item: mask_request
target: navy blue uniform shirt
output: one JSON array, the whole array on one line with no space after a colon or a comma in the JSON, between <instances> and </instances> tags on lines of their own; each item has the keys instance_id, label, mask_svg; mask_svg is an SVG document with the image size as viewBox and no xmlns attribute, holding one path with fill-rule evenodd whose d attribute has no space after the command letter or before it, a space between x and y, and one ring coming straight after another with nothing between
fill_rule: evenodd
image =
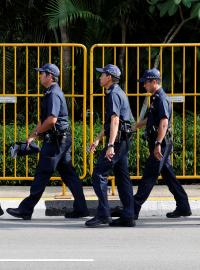
<instances>
[{"instance_id":1,"label":"navy blue uniform shirt","mask_svg":"<svg viewBox=\"0 0 200 270\"><path fill-rule=\"evenodd\" d=\"M159 126L160 120L166 118L169 120L169 127L171 124L170 125L172 110L171 102L162 88L158 89L155 94L151 96L151 100L150 107L148 111L147 118L147 126L146 124L147 133L153 129L154 126L157 129ZM154 143L156 139L157 138L153 137L151 139L151 134L149 139Z\"/></svg>"},{"instance_id":2,"label":"navy blue uniform shirt","mask_svg":"<svg viewBox=\"0 0 200 270\"><path fill-rule=\"evenodd\" d=\"M49 116L53 116L57 118L56 126L56 130L57 129L61 131L64 130L68 128L68 113L65 96L57 83L53 84L49 87L49 88L45 90L42 104L41 117L41 123L43 123Z\"/></svg>"},{"instance_id":3,"label":"navy blue uniform shirt","mask_svg":"<svg viewBox=\"0 0 200 270\"><path fill-rule=\"evenodd\" d=\"M105 122L104 126L105 136L108 137L110 136L110 127L111 119L112 115L116 115L121 119L119 120L127 121L131 121L132 115L129 103L128 98L125 93L120 87L118 84L114 84L107 90L106 99L105 118Z\"/></svg>"}]
</instances>

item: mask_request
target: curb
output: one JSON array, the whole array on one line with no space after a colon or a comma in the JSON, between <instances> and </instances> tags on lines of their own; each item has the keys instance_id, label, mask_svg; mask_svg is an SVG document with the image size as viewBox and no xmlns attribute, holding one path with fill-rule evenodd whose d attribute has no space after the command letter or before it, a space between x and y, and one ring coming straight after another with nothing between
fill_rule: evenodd
<instances>
[{"instance_id":1,"label":"curb","mask_svg":"<svg viewBox=\"0 0 200 270\"><path fill-rule=\"evenodd\" d=\"M160 216L166 216L166 213L172 211L176 208L176 204L174 200L157 200L159 201L151 200L147 200L142 207L140 214L141 217ZM73 201L71 200L46 200L45 203L46 208L45 213L46 216L62 216L66 213L64 212L69 212L73 210ZM200 200L190 200L190 204L192 211L192 215L195 216L200 216ZM98 201L96 200L87 200L87 205L91 216L95 215L97 206L98 206ZM121 204L119 200L109 200L109 204L111 209L117 206L120 206Z\"/></svg>"}]
</instances>

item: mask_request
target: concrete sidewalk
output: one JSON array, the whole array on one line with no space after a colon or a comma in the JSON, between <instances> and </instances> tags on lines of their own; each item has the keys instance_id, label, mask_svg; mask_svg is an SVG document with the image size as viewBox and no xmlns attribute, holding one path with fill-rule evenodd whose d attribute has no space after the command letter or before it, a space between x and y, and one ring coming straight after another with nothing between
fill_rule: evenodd
<instances>
[{"instance_id":1,"label":"concrete sidewalk","mask_svg":"<svg viewBox=\"0 0 200 270\"><path fill-rule=\"evenodd\" d=\"M67 198L62 196L62 187L58 186L54 187L47 187L40 202L37 205L34 212L34 218L43 215L54 216L58 216L63 215L67 211L71 211L73 204L73 198L68 190L67 194ZM149 198L145 203L142 208L140 216L165 216L168 211L174 210L176 206L173 197L165 185L156 185L153 190ZM0 186L0 200L2 207L4 210L9 207L17 207L22 199L29 195L30 187L12 186ZM188 194L193 215L200 216L200 185L185 185L184 188ZM91 215L94 215L97 204L97 199L94 192L92 187L84 187L84 191L86 198L89 210ZM109 188L108 194L111 208L121 204L116 190L114 197L111 194L111 188ZM134 193L137 191L137 187L133 187Z\"/></svg>"}]
</instances>

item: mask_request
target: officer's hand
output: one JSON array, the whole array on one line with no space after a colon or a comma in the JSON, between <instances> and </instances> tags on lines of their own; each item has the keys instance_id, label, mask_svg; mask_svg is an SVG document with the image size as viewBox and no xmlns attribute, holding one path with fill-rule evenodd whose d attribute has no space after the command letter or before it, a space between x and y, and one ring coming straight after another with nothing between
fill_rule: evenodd
<instances>
[{"instance_id":1,"label":"officer's hand","mask_svg":"<svg viewBox=\"0 0 200 270\"><path fill-rule=\"evenodd\" d=\"M108 149L107 149L105 157L106 157L110 162L115 154L114 149L114 147L108 147Z\"/></svg>"},{"instance_id":2,"label":"officer's hand","mask_svg":"<svg viewBox=\"0 0 200 270\"><path fill-rule=\"evenodd\" d=\"M154 155L157 160L161 160L163 156L161 152L161 145L159 144L155 146L154 151Z\"/></svg>"},{"instance_id":3,"label":"officer's hand","mask_svg":"<svg viewBox=\"0 0 200 270\"><path fill-rule=\"evenodd\" d=\"M98 147L99 141L99 140L95 140L90 146L90 152L94 153L96 150L97 145Z\"/></svg>"},{"instance_id":4,"label":"officer's hand","mask_svg":"<svg viewBox=\"0 0 200 270\"><path fill-rule=\"evenodd\" d=\"M31 142L35 139L33 137L29 137L26 141L28 145L32 143Z\"/></svg>"}]
</instances>

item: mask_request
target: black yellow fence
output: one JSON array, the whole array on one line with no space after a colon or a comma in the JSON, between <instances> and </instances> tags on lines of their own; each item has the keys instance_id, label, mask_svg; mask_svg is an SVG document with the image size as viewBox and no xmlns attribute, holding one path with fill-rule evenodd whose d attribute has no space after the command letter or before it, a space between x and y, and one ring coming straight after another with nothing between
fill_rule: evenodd
<instances>
[{"instance_id":1,"label":"black yellow fence","mask_svg":"<svg viewBox=\"0 0 200 270\"><path fill-rule=\"evenodd\" d=\"M10 158L9 151L10 144L16 141L25 140L30 132L35 126L40 117L40 102L43 95L43 91L40 85L39 76L34 70L35 67L38 67L48 62L52 62L58 65L61 71L60 80L60 85L65 95L67 100L72 129L72 158L74 163L75 157L74 153L75 149L74 141L75 135L75 123L77 111L82 119L82 125L81 132L82 140L81 149L79 149L79 154L82 155L82 164L79 163L82 172L81 179L85 177L87 168L86 163L86 85L87 63L87 51L84 45L78 44L0 44L0 57L1 61L0 70L0 118L1 124L0 141L1 145L0 170L0 180L32 180L34 175L34 170L36 166L38 157L28 157L21 159L19 158L14 160ZM61 179L55 175L52 180ZM78 66L79 73L75 72Z\"/></svg>"},{"instance_id":2,"label":"black yellow fence","mask_svg":"<svg viewBox=\"0 0 200 270\"><path fill-rule=\"evenodd\" d=\"M97 115L102 124L104 123L104 89L100 89L96 82L97 76L95 69L96 65L100 67L110 63L120 66L123 75L121 83L125 91L129 98L134 117L139 120L140 112L145 96L147 96L138 81L145 69L156 66L160 69L162 76L162 83L167 93L171 97L173 104L173 128L176 135L173 139L179 142L179 149L174 149L174 154L172 154L172 161L175 167L177 161L181 162L181 170L176 177L183 179L200 179L200 164L197 162L200 157L200 106L200 79L198 75L200 67L200 44L97 44L92 46L90 53L90 142L92 142L94 137L94 132L93 128L96 120L95 115L95 110L98 109L103 113ZM136 155L130 167L132 179L141 179L141 157L144 153L143 143L141 143L141 131L137 131L134 139L136 142L132 147L131 153ZM90 171L92 174L93 166L93 154L90 154ZM181 121L176 121L176 111L181 117ZM111 176L113 191L114 189L114 180ZM175 132L179 129L179 133Z\"/></svg>"}]
</instances>

